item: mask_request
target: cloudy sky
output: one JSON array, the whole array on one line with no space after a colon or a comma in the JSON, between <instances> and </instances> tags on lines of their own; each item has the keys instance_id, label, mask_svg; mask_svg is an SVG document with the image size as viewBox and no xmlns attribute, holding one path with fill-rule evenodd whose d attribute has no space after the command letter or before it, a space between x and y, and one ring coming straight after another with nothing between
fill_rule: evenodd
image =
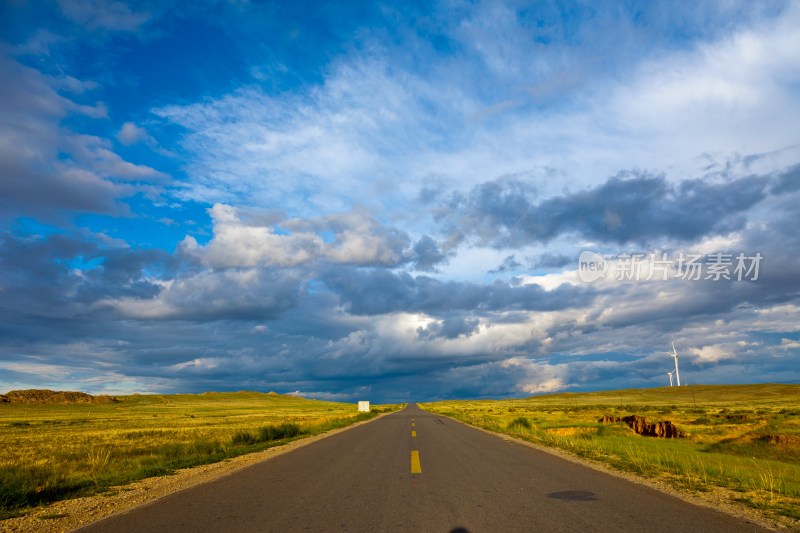
<instances>
[{"instance_id":1,"label":"cloudy sky","mask_svg":"<svg viewBox=\"0 0 800 533\"><path fill-rule=\"evenodd\" d=\"M554 2L277 2L18 1L0 3L0 58L0 389L55 388L114 394L248 389L300 394L324 399L389 401L526 396L537 393L668 385L674 340L684 383L800 382L800 10L797 2Z\"/></svg>"}]
</instances>

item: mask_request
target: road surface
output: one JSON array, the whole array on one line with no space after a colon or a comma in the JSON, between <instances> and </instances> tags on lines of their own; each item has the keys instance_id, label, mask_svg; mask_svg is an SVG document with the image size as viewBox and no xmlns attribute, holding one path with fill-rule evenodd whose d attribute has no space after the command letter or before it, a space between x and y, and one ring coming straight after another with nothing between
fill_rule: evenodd
<instances>
[{"instance_id":1,"label":"road surface","mask_svg":"<svg viewBox=\"0 0 800 533\"><path fill-rule=\"evenodd\" d=\"M507 441L452 420L422 411L412 403L408 408L226 476L84 527L80 533L109 532L290 532L294 531L487 532L683 532L694 531L729 533L764 530L755 525L709 509L694 506L676 498L517 443Z\"/></svg>"}]
</instances>

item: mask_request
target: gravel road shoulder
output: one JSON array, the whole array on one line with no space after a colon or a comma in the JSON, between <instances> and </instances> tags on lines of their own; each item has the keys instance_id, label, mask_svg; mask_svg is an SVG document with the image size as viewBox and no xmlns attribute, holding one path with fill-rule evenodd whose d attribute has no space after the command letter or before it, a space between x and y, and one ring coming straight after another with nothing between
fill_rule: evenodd
<instances>
[{"instance_id":1,"label":"gravel road shoulder","mask_svg":"<svg viewBox=\"0 0 800 533\"><path fill-rule=\"evenodd\" d=\"M756 524L762 527L777 531L800 531L800 521L781 516L769 515L761 511L742 504L737 504L732 501L736 494L731 490L720 487L709 487L708 492L696 492L680 489L664 480L648 478L629 472L619 470L605 463L581 457L564 450L541 445L503 433L496 432L467 424L474 429L490 434L507 441L515 442L564 459L614 476L623 478L637 484L643 485L678 498L695 505L714 509ZM459 423L465 423L455 418L435 413Z\"/></svg>"},{"instance_id":2,"label":"gravel road shoulder","mask_svg":"<svg viewBox=\"0 0 800 533\"><path fill-rule=\"evenodd\" d=\"M383 413L371 419L316 435L297 440L259 452L239 456L215 463L179 470L171 475L148 478L119 487L114 487L106 493L56 502L34 508L27 515L0 521L0 531L12 533L50 533L71 531L114 514L122 512L196 485L208 482L223 476L228 475L259 462L270 459L352 428L375 421L389 413Z\"/></svg>"}]
</instances>

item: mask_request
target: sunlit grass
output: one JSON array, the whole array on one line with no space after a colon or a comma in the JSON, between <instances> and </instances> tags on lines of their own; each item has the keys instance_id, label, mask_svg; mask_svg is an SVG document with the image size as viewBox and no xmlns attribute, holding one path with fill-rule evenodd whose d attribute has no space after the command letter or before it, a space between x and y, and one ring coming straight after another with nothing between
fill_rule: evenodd
<instances>
[{"instance_id":1,"label":"sunlit grass","mask_svg":"<svg viewBox=\"0 0 800 533\"><path fill-rule=\"evenodd\" d=\"M57 405L0 404L0 498L0 518L11 516L31 506L56 500L90 493L151 476L168 474L177 469L218 461L338 427L369 418L380 410L393 410L398 406L374 406L372 413L357 413L355 404L334 403L270 394L240 392L236 393L207 393L199 395L136 395L119 397L120 403Z\"/></svg>"},{"instance_id":2,"label":"sunlit grass","mask_svg":"<svg viewBox=\"0 0 800 533\"><path fill-rule=\"evenodd\" d=\"M735 492L738 501L800 520L800 385L744 385L739 386L699 386L549 395L517 400L448 401L423 404L423 409L451 416L467 423L493 431L505 433L543 445L563 449L580 456L607 463L619 469L662 480L690 490L706 491L713 487L723 487ZM652 421L670 420L689 434L684 439L661 439L636 435L623 423L605 424L598 422L604 415L623 416L633 414L645 416Z\"/></svg>"}]
</instances>

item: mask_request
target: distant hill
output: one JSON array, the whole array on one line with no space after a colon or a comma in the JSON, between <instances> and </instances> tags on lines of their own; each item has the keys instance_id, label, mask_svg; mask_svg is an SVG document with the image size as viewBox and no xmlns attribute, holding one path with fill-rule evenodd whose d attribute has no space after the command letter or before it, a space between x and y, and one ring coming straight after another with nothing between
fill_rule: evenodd
<instances>
[{"instance_id":1,"label":"distant hill","mask_svg":"<svg viewBox=\"0 0 800 533\"><path fill-rule=\"evenodd\" d=\"M114 396L102 395L94 396L83 392L65 391L57 391L42 389L32 389L28 390L14 390L0 396L0 403L18 403L41 404L77 404L82 403L101 404L115 403L119 401Z\"/></svg>"}]
</instances>

